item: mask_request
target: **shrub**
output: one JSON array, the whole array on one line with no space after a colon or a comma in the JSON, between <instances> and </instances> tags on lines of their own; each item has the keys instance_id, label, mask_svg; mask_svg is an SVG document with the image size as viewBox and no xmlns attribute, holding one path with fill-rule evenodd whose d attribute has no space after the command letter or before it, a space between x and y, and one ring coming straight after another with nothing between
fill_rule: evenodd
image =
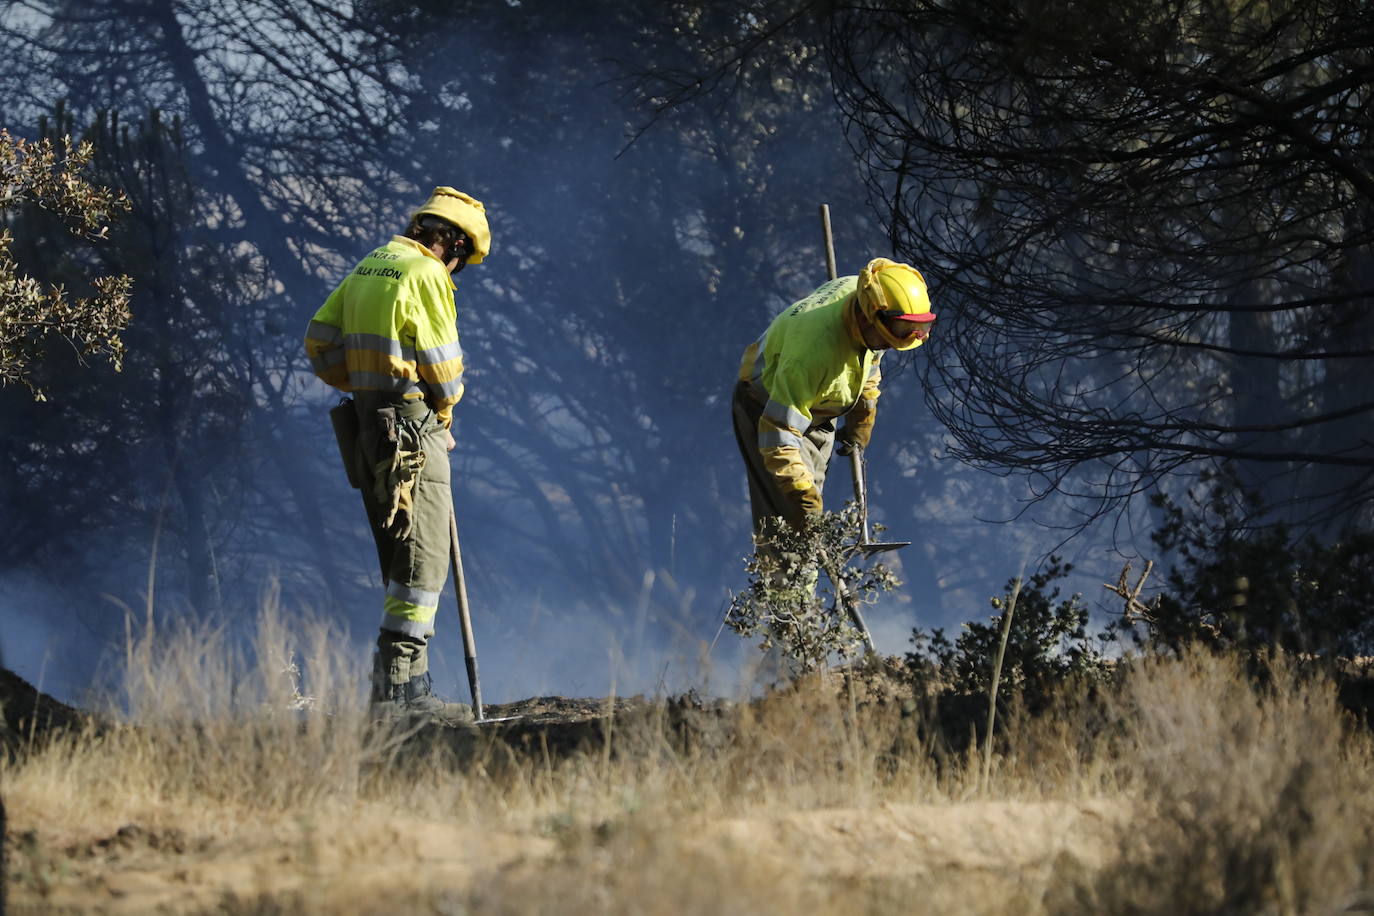
<instances>
[{"instance_id":1,"label":"shrub","mask_svg":"<svg viewBox=\"0 0 1374 916\"><path fill-rule=\"evenodd\" d=\"M832 657L849 660L861 654L862 634L855 621L863 606L874 603L878 594L901 585L890 569L858 548L860 521L858 509L852 502L839 512L827 513L800 531L782 523L758 539L756 550L744 561L750 581L746 589L733 597L726 616L727 625L744 637L763 636L759 646L765 653L776 649L785 660L791 674L798 676L824 667Z\"/></svg>"},{"instance_id":2,"label":"shrub","mask_svg":"<svg viewBox=\"0 0 1374 916\"><path fill-rule=\"evenodd\" d=\"M1101 678L1109 671L1109 662L1100 647L1104 637L1088 633L1089 613L1078 593L1061 598L1060 588L1050 584L1070 573L1072 565L1051 556L1046 566L1020 585L1003 661L999 691L1008 698L1019 697L1034 707L1042 704L1058 686L1076 677ZM1001 620L1017 584L1009 579L1002 595L991 598L991 606L999 612L984 622L968 621L952 642L940 627L929 631L916 627L910 640L916 649L906 655L907 667L928 692L932 686L958 694L986 694L990 688L993 663L1000 640Z\"/></svg>"},{"instance_id":3,"label":"shrub","mask_svg":"<svg viewBox=\"0 0 1374 916\"><path fill-rule=\"evenodd\" d=\"M1374 532L1349 528L1324 541L1310 534L1298 537L1286 523L1262 524L1267 511L1260 498L1225 472L1207 477L1200 493L1192 494L1184 507L1161 495L1153 501L1164 511L1165 523L1151 537L1161 550L1175 553L1179 561L1167 575L1167 588L1153 603L1143 629L1132 632L1137 642L1177 649L1193 641L1252 652L1278 647L1292 651L1350 658L1374 654L1374 617L1367 611L1374 602Z\"/></svg>"}]
</instances>

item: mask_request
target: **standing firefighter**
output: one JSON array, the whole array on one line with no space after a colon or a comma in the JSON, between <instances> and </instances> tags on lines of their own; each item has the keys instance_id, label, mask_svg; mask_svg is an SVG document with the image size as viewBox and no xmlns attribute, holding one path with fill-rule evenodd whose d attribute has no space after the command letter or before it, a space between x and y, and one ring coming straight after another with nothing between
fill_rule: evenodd
<instances>
[{"instance_id":1,"label":"standing firefighter","mask_svg":"<svg viewBox=\"0 0 1374 916\"><path fill-rule=\"evenodd\" d=\"M354 396L335 410L336 428L356 423L356 443L340 435L348 477L360 490L371 527L386 588L372 679L371 703L376 714L415 713L453 722L472 719L466 704L445 702L432 692L426 651L449 566L452 501L448 452L453 449L452 410L463 394L463 360L457 332L452 273L483 260L490 248L490 232L482 203L451 187L439 187L412 216L405 232L368 254L336 288L310 322L304 343L315 373L328 384Z\"/></svg>"},{"instance_id":2,"label":"standing firefighter","mask_svg":"<svg viewBox=\"0 0 1374 916\"><path fill-rule=\"evenodd\" d=\"M823 512L822 489L836 434L835 419L846 417L839 435L842 454L868 445L876 415L882 350L912 350L924 343L934 320L924 278L911 266L876 257L857 275L832 279L775 317L763 336L745 350L733 399L734 430L747 469L756 540L761 549L768 550L767 531L782 520L799 530ZM809 583L778 583L806 587Z\"/></svg>"}]
</instances>

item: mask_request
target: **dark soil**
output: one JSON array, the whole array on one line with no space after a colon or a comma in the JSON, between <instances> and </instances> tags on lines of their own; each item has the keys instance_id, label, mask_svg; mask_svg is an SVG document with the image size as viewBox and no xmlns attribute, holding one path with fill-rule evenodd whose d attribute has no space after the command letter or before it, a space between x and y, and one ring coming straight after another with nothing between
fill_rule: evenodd
<instances>
[{"instance_id":1,"label":"dark soil","mask_svg":"<svg viewBox=\"0 0 1374 916\"><path fill-rule=\"evenodd\" d=\"M417 752L435 742L471 749L475 744L505 744L514 752L557 757L603 745L610 735L651 725L655 734L684 735L703 731L706 723L719 732L720 712L729 705L719 701L706 702L691 695L663 700L648 700L643 697L607 698L534 697L510 703L485 705L483 722L475 727L451 729L434 725L420 728L414 735ZM0 668L0 753L11 756L23 750L40 747L55 736L84 727L101 727L97 718L42 693L15 673Z\"/></svg>"}]
</instances>

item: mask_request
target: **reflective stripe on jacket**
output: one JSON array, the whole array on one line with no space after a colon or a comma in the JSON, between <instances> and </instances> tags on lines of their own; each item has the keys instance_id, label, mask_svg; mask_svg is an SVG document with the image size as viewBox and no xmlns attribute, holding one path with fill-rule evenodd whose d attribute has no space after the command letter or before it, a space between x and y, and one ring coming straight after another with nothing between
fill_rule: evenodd
<instances>
[{"instance_id":1,"label":"reflective stripe on jacket","mask_svg":"<svg viewBox=\"0 0 1374 916\"><path fill-rule=\"evenodd\" d=\"M800 438L813 426L848 413L844 438L866 446L874 422L879 391L881 354L865 347L850 305L859 278L850 275L828 282L778 315L761 338L747 348L741 361L740 380L748 382L755 397L764 407L758 426L758 447L767 468L783 493L795 501L806 515L816 515L822 511L821 496L800 452Z\"/></svg>"},{"instance_id":2,"label":"reflective stripe on jacket","mask_svg":"<svg viewBox=\"0 0 1374 916\"><path fill-rule=\"evenodd\" d=\"M419 242L396 235L391 241L367 254L333 292L312 319L305 335L305 348L316 376L341 391L382 391L426 400L445 426L451 425L451 409L463 396L463 360L457 332L454 285L443 263Z\"/></svg>"}]
</instances>

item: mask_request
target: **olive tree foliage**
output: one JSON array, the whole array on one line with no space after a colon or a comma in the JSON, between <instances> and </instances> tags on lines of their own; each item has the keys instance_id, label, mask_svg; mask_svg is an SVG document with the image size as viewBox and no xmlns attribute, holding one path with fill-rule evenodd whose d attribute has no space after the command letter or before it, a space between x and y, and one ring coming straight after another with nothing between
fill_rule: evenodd
<instances>
[{"instance_id":1,"label":"olive tree foliage","mask_svg":"<svg viewBox=\"0 0 1374 916\"><path fill-rule=\"evenodd\" d=\"M785 68L803 43L819 42L837 108L896 252L929 264L940 308L940 346L922 363L929 405L957 441L953 453L977 465L1028 478L1035 498L1067 493L1087 521L1129 506L1135 496L1233 459L1248 482L1282 497L1274 507L1292 521L1367 516L1374 494L1374 444L1367 433L1374 400L1365 379L1374 360L1374 158L1370 132L1374 74L1374 18L1359 0L1253 2L1138 0L1110 4L991 2L829 3L796 1L742 4L755 26L743 38L722 45L705 71L654 73L644 93L663 106L681 105L730 81L745 63L770 60Z\"/></svg>"},{"instance_id":2,"label":"olive tree foliage","mask_svg":"<svg viewBox=\"0 0 1374 916\"><path fill-rule=\"evenodd\" d=\"M129 206L120 193L89 181L88 167L94 151L89 143L74 144L70 136L29 141L0 128L0 217L7 224L0 232L0 387L22 383L41 401L44 396L33 375L54 336L69 341L83 357L104 355L118 368L124 352L120 334L129 321L130 278L122 273L89 278L92 295L73 297L64 284L46 285L24 271L12 254L13 238L9 224L14 211L28 206L45 209L68 230L68 239L53 238L46 256L53 261L72 258L73 239L104 239L112 219Z\"/></svg>"}]
</instances>

